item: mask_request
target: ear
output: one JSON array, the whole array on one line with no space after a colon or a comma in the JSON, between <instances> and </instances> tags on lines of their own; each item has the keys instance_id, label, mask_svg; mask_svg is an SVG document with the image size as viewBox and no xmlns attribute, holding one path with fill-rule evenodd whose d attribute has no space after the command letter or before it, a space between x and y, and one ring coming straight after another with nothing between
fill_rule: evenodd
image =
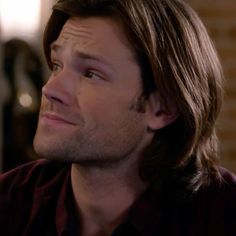
<instances>
[{"instance_id":1,"label":"ear","mask_svg":"<svg viewBox=\"0 0 236 236\"><path fill-rule=\"evenodd\" d=\"M146 111L147 117L147 124L149 129L154 131L162 128L170 124L176 120L178 116L178 115L177 111L175 107L170 105L167 111L166 108L162 107L159 94L156 92L155 92L150 95L148 100L147 103Z\"/></svg>"}]
</instances>

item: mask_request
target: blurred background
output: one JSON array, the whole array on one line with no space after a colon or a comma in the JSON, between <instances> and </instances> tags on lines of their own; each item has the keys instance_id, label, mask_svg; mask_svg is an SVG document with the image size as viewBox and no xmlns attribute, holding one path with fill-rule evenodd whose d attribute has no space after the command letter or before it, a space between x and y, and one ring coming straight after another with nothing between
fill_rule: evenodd
<instances>
[{"instance_id":1,"label":"blurred background","mask_svg":"<svg viewBox=\"0 0 236 236\"><path fill-rule=\"evenodd\" d=\"M48 77L48 73L42 52L42 36L44 27L51 12L51 7L56 0L0 0L0 172L4 172L15 167L20 164L36 159L37 157L32 147L32 142L36 127L37 119L37 115L40 103L41 87ZM212 39L214 42L222 62L226 79L225 88L225 100L218 124L218 131L220 139L221 164L236 173L236 68L236 0L186 0L199 14L206 26Z\"/></svg>"},{"instance_id":2,"label":"blurred background","mask_svg":"<svg viewBox=\"0 0 236 236\"><path fill-rule=\"evenodd\" d=\"M42 40L43 30L46 24L48 18L51 12L51 8L55 0L0 0L0 172L4 172L26 162L36 159L37 157L32 147L32 143L37 123L37 116L40 104L41 88L48 75L47 67L42 54Z\"/></svg>"}]
</instances>

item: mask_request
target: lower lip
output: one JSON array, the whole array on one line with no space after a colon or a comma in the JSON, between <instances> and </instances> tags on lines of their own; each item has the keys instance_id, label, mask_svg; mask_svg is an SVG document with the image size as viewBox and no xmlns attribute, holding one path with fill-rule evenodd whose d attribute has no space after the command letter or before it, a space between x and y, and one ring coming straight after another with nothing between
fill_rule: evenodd
<instances>
[{"instance_id":1,"label":"lower lip","mask_svg":"<svg viewBox=\"0 0 236 236\"><path fill-rule=\"evenodd\" d=\"M43 116L40 118L40 122L41 122L48 125L75 125L71 123L64 120L57 118L59 119L55 118L52 118L47 116Z\"/></svg>"}]
</instances>

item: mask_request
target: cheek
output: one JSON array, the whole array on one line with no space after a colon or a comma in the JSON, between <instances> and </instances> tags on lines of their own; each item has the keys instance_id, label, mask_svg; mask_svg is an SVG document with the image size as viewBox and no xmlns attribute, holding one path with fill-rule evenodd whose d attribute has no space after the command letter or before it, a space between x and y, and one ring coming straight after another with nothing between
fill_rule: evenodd
<instances>
[{"instance_id":1,"label":"cheek","mask_svg":"<svg viewBox=\"0 0 236 236\"><path fill-rule=\"evenodd\" d=\"M121 82L110 82L112 83L102 84L96 85L83 83L81 87L77 90L77 96L79 104L86 103L96 106L98 105L111 106L116 105L114 106L128 107L138 96L141 92L141 89L140 84L130 86L129 84L125 84Z\"/></svg>"},{"instance_id":2,"label":"cheek","mask_svg":"<svg viewBox=\"0 0 236 236\"><path fill-rule=\"evenodd\" d=\"M117 86L117 84L111 84L103 86L98 85L98 86L91 84L86 84L84 83L77 94L77 101L79 109L85 121L103 124L110 123L114 123L113 120L123 119L127 116L134 115L134 111L130 112L131 105L137 100L138 94L138 89L132 89L128 92L126 87L122 86Z\"/></svg>"},{"instance_id":3,"label":"cheek","mask_svg":"<svg viewBox=\"0 0 236 236\"><path fill-rule=\"evenodd\" d=\"M100 120L100 123L103 119L105 121L111 119L112 114L117 113L120 109L119 107L121 104L118 105L118 100L117 102L114 98L110 99L109 97L96 97L94 98L90 96L82 98L81 97L80 103L80 107L82 114L87 121L90 120Z\"/></svg>"},{"instance_id":4,"label":"cheek","mask_svg":"<svg viewBox=\"0 0 236 236\"><path fill-rule=\"evenodd\" d=\"M80 94L79 98L78 99L79 107L81 108L82 112L83 113L87 113L100 114L104 116L114 113L119 113L122 111L124 112L129 110L130 106L134 100L133 98L126 96L121 95L123 94L118 95L118 92L114 92L112 93L111 91L107 92L101 91L100 92L96 91L98 92Z\"/></svg>"}]
</instances>

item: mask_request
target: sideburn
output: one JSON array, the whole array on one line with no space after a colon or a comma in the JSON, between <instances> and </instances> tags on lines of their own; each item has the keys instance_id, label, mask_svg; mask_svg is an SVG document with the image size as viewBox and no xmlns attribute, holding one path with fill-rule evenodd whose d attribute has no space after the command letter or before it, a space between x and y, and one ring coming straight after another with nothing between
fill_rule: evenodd
<instances>
[{"instance_id":1,"label":"sideburn","mask_svg":"<svg viewBox=\"0 0 236 236\"><path fill-rule=\"evenodd\" d=\"M144 94L140 94L131 104L129 108L129 110L138 112L139 113L145 113L146 111L146 106L145 108L146 100L146 96L145 98Z\"/></svg>"}]
</instances>

